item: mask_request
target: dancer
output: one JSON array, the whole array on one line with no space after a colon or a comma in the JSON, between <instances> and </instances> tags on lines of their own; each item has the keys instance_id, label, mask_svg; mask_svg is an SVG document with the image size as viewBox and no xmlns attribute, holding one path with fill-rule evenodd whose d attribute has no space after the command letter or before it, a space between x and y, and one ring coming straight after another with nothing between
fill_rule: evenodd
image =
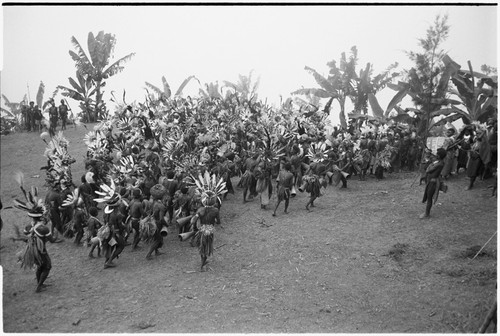
<instances>
[{"instance_id":1,"label":"dancer","mask_svg":"<svg viewBox=\"0 0 500 336\"><path fill-rule=\"evenodd\" d=\"M24 178L22 173L17 173L16 178L25 197L26 201L22 201L17 199L14 200L14 207L26 211L28 215L32 220L25 228L23 232L28 236L26 248L20 256L21 266L26 269L31 269L36 265L36 274L37 286L35 292L41 292L46 286L44 283L48 276L52 267L51 259L46 248L46 241L55 242L50 229L46 224L47 216L47 209L42 199L38 195L38 189L32 186L31 191L26 192L24 188Z\"/></svg>"},{"instance_id":2,"label":"dancer","mask_svg":"<svg viewBox=\"0 0 500 336\"><path fill-rule=\"evenodd\" d=\"M129 205L129 209L130 225L134 232L134 236L132 244L132 250L138 249L140 240L140 231L139 224L140 220L144 217L144 210L142 202L142 191L138 188L134 188L132 192L133 198Z\"/></svg>"},{"instance_id":3,"label":"dancer","mask_svg":"<svg viewBox=\"0 0 500 336\"><path fill-rule=\"evenodd\" d=\"M106 257L104 265L104 269L117 266L113 262L123 250L125 246L125 241L124 236L126 228L124 224L125 217L121 211L119 205L127 202L121 198L120 194L115 191L115 182L111 178L109 186L103 183L100 187L101 191L96 191L97 194L103 196L100 198L95 198L93 201L106 204L104 211L104 221L108 228L109 233L102 242Z\"/></svg>"},{"instance_id":4,"label":"dancer","mask_svg":"<svg viewBox=\"0 0 500 336\"><path fill-rule=\"evenodd\" d=\"M153 199L152 210L152 217L156 225L156 229L152 238L152 242L148 252L145 259L152 260L152 254L154 251L156 256L163 254L159 250L163 245L163 238L162 231L163 227L167 228L167 224L164 217L167 212L167 207L163 204L162 199L167 194L167 190L162 184L157 184L151 188L150 193Z\"/></svg>"},{"instance_id":5,"label":"dancer","mask_svg":"<svg viewBox=\"0 0 500 336\"><path fill-rule=\"evenodd\" d=\"M98 209L95 207L91 207L89 210L89 218L87 222L88 223L87 228L87 246L90 247L89 255L88 253L89 258L94 258L93 252L97 247L97 256L100 257L101 255L100 239L98 237L98 233L102 226L103 226L100 220L97 218L98 214Z\"/></svg>"},{"instance_id":6,"label":"dancer","mask_svg":"<svg viewBox=\"0 0 500 336\"><path fill-rule=\"evenodd\" d=\"M440 177L442 170L444 166L444 160L446 156L446 150L443 148L439 148L437 151L437 159L428 166L426 170L426 185L423 198L422 203L426 203L426 208L424 214L420 215L420 219L428 218L430 215L430 211L433 205L437 200L441 182Z\"/></svg>"},{"instance_id":7,"label":"dancer","mask_svg":"<svg viewBox=\"0 0 500 336\"><path fill-rule=\"evenodd\" d=\"M277 193L278 199L272 216L276 216L276 211L281 202L285 200L285 206L284 213L288 213L288 209L291 192L294 182L294 176L291 172L291 168L292 168L291 164L288 162L284 164L284 169L279 173L278 180L278 191Z\"/></svg>"},{"instance_id":8,"label":"dancer","mask_svg":"<svg viewBox=\"0 0 500 336\"><path fill-rule=\"evenodd\" d=\"M475 135L473 144L468 152L467 175L469 178L469 184L464 190L471 190L478 176L481 176L485 168L489 163L491 159L491 151L489 142L487 136L487 129L485 124L481 124L476 122L472 124L475 126Z\"/></svg>"},{"instance_id":9,"label":"dancer","mask_svg":"<svg viewBox=\"0 0 500 336\"><path fill-rule=\"evenodd\" d=\"M197 187L197 191L200 195L202 207L199 208L191 219L191 226L196 233L193 238L194 244L198 247L201 259L201 266L200 270L204 272L204 267L207 263L207 258L213 254L213 244L215 228L215 224L221 224L218 204L222 204L220 197L227 192L225 183L222 178L218 179L216 178L215 174L211 176L207 171L204 175L199 175L198 179L195 179L195 183Z\"/></svg>"}]
</instances>

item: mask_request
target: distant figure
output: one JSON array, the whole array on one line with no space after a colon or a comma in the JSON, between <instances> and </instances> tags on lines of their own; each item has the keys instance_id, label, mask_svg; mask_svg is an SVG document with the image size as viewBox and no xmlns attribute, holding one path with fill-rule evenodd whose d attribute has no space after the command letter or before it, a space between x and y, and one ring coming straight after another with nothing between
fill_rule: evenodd
<instances>
[{"instance_id":1,"label":"distant figure","mask_svg":"<svg viewBox=\"0 0 500 336\"><path fill-rule=\"evenodd\" d=\"M28 112L29 106L28 106L23 102L21 102L21 106L20 107L22 119L21 124L24 125L25 129L27 130L31 129L30 128L28 117Z\"/></svg>"},{"instance_id":2,"label":"distant figure","mask_svg":"<svg viewBox=\"0 0 500 336\"><path fill-rule=\"evenodd\" d=\"M457 149L453 145L455 141L455 134L456 132L454 128L448 128L446 131L446 138L443 147L447 150L447 154L445 160L445 164L442 172L443 178L448 179L452 174L452 172L456 170L457 164L457 158L456 160L457 153Z\"/></svg>"},{"instance_id":3,"label":"distant figure","mask_svg":"<svg viewBox=\"0 0 500 336\"><path fill-rule=\"evenodd\" d=\"M59 116L61 120L62 124L62 130L66 130L66 126L68 115L68 107L65 103L64 99L61 99L61 104L58 109L59 111Z\"/></svg>"},{"instance_id":4,"label":"distant figure","mask_svg":"<svg viewBox=\"0 0 500 336\"><path fill-rule=\"evenodd\" d=\"M43 116L41 111L38 105L35 105L32 111L33 111L32 118L32 129L34 132L37 128L39 132L41 132L42 126L42 122Z\"/></svg>"},{"instance_id":5,"label":"distant figure","mask_svg":"<svg viewBox=\"0 0 500 336\"><path fill-rule=\"evenodd\" d=\"M49 113L49 117L50 123L49 132L50 136L55 136L56 129L59 116L58 110L53 99L50 99L49 104L50 102Z\"/></svg>"},{"instance_id":6,"label":"distant figure","mask_svg":"<svg viewBox=\"0 0 500 336\"><path fill-rule=\"evenodd\" d=\"M29 107L27 107L26 116L26 127L28 132L31 132L35 127L35 121L34 117L35 109L34 103L32 100L29 104Z\"/></svg>"}]
</instances>

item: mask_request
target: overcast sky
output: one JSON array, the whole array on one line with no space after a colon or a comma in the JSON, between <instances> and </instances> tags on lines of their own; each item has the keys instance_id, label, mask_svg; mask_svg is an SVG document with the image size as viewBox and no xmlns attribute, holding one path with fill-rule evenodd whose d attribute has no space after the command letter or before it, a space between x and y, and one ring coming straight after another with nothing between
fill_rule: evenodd
<instances>
[{"instance_id":1,"label":"overcast sky","mask_svg":"<svg viewBox=\"0 0 500 336\"><path fill-rule=\"evenodd\" d=\"M69 86L68 77L75 77L75 66L67 51L74 49L70 40L73 35L86 48L87 35L91 30L95 35L101 30L115 34L117 39L115 54L116 59L135 51L136 56L126 64L123 72L109 79L105 91L105 99L109 99L109 94L113 89L120 96L126 89L128 102L145 99L145 80L161 87L161 77L165 76L174 92L186 77L194 74L202 84L225 80L236 82L239 74L247 75L254 69L254 78L260 77L259 98L278 103L280 95L289 98L290 92L302 87L316 87L313 77L303 69L307 65L327 75L327 62L339 59L342 52L348 52L353 45L358 47L359 68L364 68L367 62L372 63L376 75L397 61L401 69L413 66L404 51L420 51L417 39L423 38L438 14L449 15L450 35L443 47L456 62L466 68L468 59L477 71L483 63L497 68L497 6L491 6L292 6L121 6L3 6L3 56L1 90L11 101L20 101L29 90L31 101L35 98L40 80L46 84L45 99L51 96L57 85ZM191 83L186 93L199 91L196 83ZM77 102L68 100L73 109L77 109ZM384 98L381 104L385 108L389 98Z\"/></svg>"}]
</instances>

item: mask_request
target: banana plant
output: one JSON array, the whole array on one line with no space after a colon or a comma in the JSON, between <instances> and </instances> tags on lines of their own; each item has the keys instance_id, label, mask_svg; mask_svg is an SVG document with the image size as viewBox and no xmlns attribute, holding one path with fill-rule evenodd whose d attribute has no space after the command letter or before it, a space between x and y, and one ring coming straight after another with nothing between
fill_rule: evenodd
<instances>
[{"instance_id":1,"label":"banana plant","mask_svg":"<svg viewBox=\"0 0 500 336\"><path fill-rule=\"evenodd\" d=\"M22 105L27 103L27 99L26 94L21 103L10 102L10 100L2 93L2 102L5 107L0 107L0 120L1 134L6 134L11 132L15 132L21 130L22 126L23 119L22 114Z\"/></svg>"},{"instance_id":2,"label":"banana plant","mask_svg":"<svg viewBox=\"0 0 500 336\"><path fill-rule=\"evenodd\" d=\"M94 84L93 80L90 76L86 76L81 72L77 71L76 75L77 81L70 77L68 79L70 84L72 88L60 85L56 89L62 90L61 94L66 97L71 98L80 102L79 105L82 112L84 121L90 122L94 119L95 111L95 100L93 97L95 96L97 89Z\"/></svg>"},{"instance_id":3,"label":"banana plant","mask_svg":"<svg viewBox=\"0 0 500 336\"><path fill-rule=\"evenodd\" d=\"M238 82L234 83L229 81L223 81L224 86L228 88L235 93L237 93L241 102L248 102L257 101L258 96L257 92L260 82L260 77L255 81L252 80L253 70L251 70L248 76L242 75L240 73Z\"/></svg>"},{"instance_id":4,"label":"banana plant","mask_svg":"<svg viewBox=\"0 0 500 336\"><path fill-rule=\"evenodd\" d=\"M146 87L150 89L155 93L157 94L159 100L166 101L166 100L171 98L172 91L164 75L162 78L163 90L158 87L148 82L145 82ZM199 82L199 80L193 75L192 75L188 77L181 83L174 96L182 96L183 91L184 89L190 81L194 79L195 80Z\"/></svg>"},{"instance_id":5,"label":"banana plant","mask_svg":"<svg viewBox=\"0 0 500 336\"><path fill-rule=\"evenodd\" d=\"M199 93L203 100L204 99L224 99L223 95L222 94L222 87L219 86L218 82L214 83L213 82L211 83L205 84L205 89L201 88L200 87ZM225 96L228 97L230 93L228 91Z\"/></svg>"},{"instance_id":6,"label":"banana plant","mask_svg":"<svg viewBox=\"0 0 500 336\"><path fill-rule=\"evenodd\" d=\"M123 63L129 61L136 53L131 53L119 59L110 65L109 64L112 58L113 51L116 43L116 39L114 35L109 33L105 33L101 30L96 36L90 31L87 39L88 55L85 51L83 47L74 36L70 39L76 51L69 50L69 54L75 63L78 72L83 75L86 82L90 78L93 80L90 82L95 90L94 111L98 113L104 109L103 94L101 90L106 84L105 80L114 75L120 72L124 69Z\"/></svg>"},{"instance_id":7,"label":"banana plant","mask_svg":"<svg viewBox=\"0 0 500 336\"><path fill-rule=\"evenodd\" d=\"M352 113L348 114L349 119L355 120L358 129L362 126L363 120L377 121L380 123L387 123L387 117L393 108L400 100L396 96L394 103L392 100L384 114L375 96L375 94L390 84L395 77L399 76L399 73L392 71L398 66L398 62L391 65L383 72L372 78L372 71L371 64L367 63L365 69L360 70L359 77L356 78L357 84L355 90L355 94L350 97L354 105L354 109ZM368 116L368 104L372 108L373 116Z\"/></svg>"},{"instance_id":8,"label":"banana plant","mask_svg":"<svg viewBox=\"0 0 500 336\"><path fill-rule=\"evenodd\" d=\"M452 75L451 80L454 86L449 89L449 93L459 100L448 100L450 106L430 113L432 117L445 116L433 125L438 126L461 119L464 124L470 124L474 121L485 122L489 117L496 116L498 112L497 102L498 96L498 76L490 76L473 71L472 64L468 60L468 71L457 69ZM455 63L448 56L444 63Z\"/></svg>"},{"instance_id":9,"label":"banana plant","mask_svg":"<svg viewBox=\"0 0 500 336\"><path fill-rule=\"evenodd\" d=\"M353 46L348 60L344 51L341 55L340 64L338 68L334 59L326 65L330 68L328 77L325 77L318 73L315 69L305 66L305 70L309 72L313 76L320 88L303 88L290 93L293 95L313 95L322 98L328 99L323 111L327 114L329 114L334 100L337 100L340 106L339 117L342 128L347 129L347 124L345 110L346 99L351 96L356 94L356 76L355 67L357 63L357 48Z\"/></svg>"},{"instance_id":10,"label":"banana plant","mask_svg":"<svg viewBox=\"0 0 500 336\"><path fill-rule=\"evenodd\" d=\"M447 96L449 81L460 66L451 59L448 55L444 55L441 59L444 66L439 71L439 77L435 74L437 80L432 93L426 88L422 78L418 74L415 68L410 69L408 73L408 82L399 81L397 84L387 83L387 87L397 91L384 111L380 105L375 95L369 93L368 100L374 116L374 119L382 123L386 123L392 120L416 125L420 131L419 134L423 133L422 129L426 127L431 128L439 125L434 122L432 118L448 113L448 109L441 109L442 106L459 103L459 101L451 99ZM410 96L416 107L402 108L398 105L406 96ZM414 116L410 116L407 112L413 112Z\"/></svg>"}]
</instances>

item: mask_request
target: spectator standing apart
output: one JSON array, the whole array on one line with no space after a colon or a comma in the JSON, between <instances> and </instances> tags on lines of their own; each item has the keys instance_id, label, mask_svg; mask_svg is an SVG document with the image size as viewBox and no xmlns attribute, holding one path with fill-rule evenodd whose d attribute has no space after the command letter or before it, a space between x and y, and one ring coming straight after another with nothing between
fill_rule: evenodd
<instances>
[{"instance_id":1,"label":"spectator standing apart","mask_svg":"<svg viewBox=\"0 0 500 336\"><path fill-rule=\"evenodd\" d=\"M61 120L62 126L61 130L66 130L66 126L68 115L68 107L65 103L64 99L61 99L61 104L58 109L59 113L59 116Z\"/></svg>"},{"instance_id":2,"label":"spectator standing apart","mask_svg":"<svg viewBox=\"0 0 500 336\"><path fill-rule=\"evenodd\" d=\"M49 114L50 124L49 133L51 136L55 136L56 128L57 128L57 124L59 117L58 109L57 108L53 99L52 98L49 102L51 106L49 108Z\"/></svg>"},{"instance_id":3,"label":"spectator standing apart","mask_svg":"<svg viewBox=\"0 0 500 336\"><path fill-rule=\"evenodd\" d=\"M420 215L420 219L428 218L430 215L430 211L433 205L437 200L438 195L441 181L440 182L440 177L442 170L444 166L444 160L446 156L446 150L443 148L439 148L437 151L437 160L433 161L426 169L426 185L423 198L422 203L426 203L426 208L424 214Z\"/></svg>"},{"instance_id":4,"label":"spectator standing apart","mask_svg":"<svg viewBox=\"0 0 500 336\"><path fill-rule=\"evenodd\" d=\"M475 124L476 128L476 134L474 138L474 141L469 152L469 158L467 166L467 175L470 179L469 185L467 186L465 190L469 190L472 188L477 176L481 176L485 168L489 163L491 159L491 154L490 145L487 136L487 130L485 124Z\"/></svg>"},{"instance_id":5,"label":"spectator standing apart","mask_svg":"<svg viewBox=\"0 0 500 336\"><path fill-rule=\"evenodd\" d=\"M444 169L443 167L442 176L447 180L452 174L452 172L456 170L457 164L457 160L456 158L457 154L457 150L456 146L450 147L455 141L455 135L456 133L454 128L451 127L446 130L446 137L445 141L443 145L447 152L445 160Z\"/></svg>"},{"instance_id":6,"label":"spectator standing apart","mask_svg":"<svg viewBox=\"0 0 500 336\"><path fill-rule=\"evenodd\" d=\"M38 105L35 105L33 109L33 113L31 119L31 128L34 132L37 128L39 132L41 132L41 128L43 116L41 111Z\"/></svg>"},{"instance_id":7,"label":"spectator standing apart","mask_svg":"<svg viewBox=\"0 0 500 336\"><path fill-rule=\"evenodd\" d=\"M490 162L487 166L485 171L484 178L487 179L495 175L496 171L497 163L497 155L498 157L497 150L497 121L490 117L487 122L487 136L490 147L491 153L491 157Z\"/></svg>"},{"instance_id":8,"label":"spectator standing apart","mask_svg":"<svg viewBox=\"0 0 500 336\"><path fill-rule=\"evenodd\" d=\"M3 221L0 215L0 232L1 232L3 225ZM0 198L0 211L3 207L1 200Z\"/></svg>"},{"instance_id":9,"label":"spectator standing apart","mask_svg":"<svg viewBox=\"0 0 500 336\"><path fill-rule=\"evenodd\" d=\"M460 142L458 145L457 166L456 173L459 174L461 167L466 171L468 159L468 151L470 150L474 140L473 135L473 131L472 126L468 125L461 131L457 138Z\"/></svg>"},{"instance_id":10,"label":"spectator standing apart","mask_svg":"<svg viewBox=\"0 0 500 336\"><path fill-rule=\"evenodd\" d=\"M26 112L26 121L25 119L26 124L26 128L28 132L34 130L35 121L34 118L35 108L34 103L32 100L29 104L29 107L27 107Z\"/></svg>"},{"instance_id":11,"label":"spectator standing apart","mask_svg":"<svg viewBox=\"0 0 500 336\"><path fill-rule=\"evenodd\" d=\"M22 119L21 124L24 125L25 129L28 130L29 130L30 127L28 119L28 111L29 107L22 102L20 107L21 111Z\"/></svg>"}]
</instances>

